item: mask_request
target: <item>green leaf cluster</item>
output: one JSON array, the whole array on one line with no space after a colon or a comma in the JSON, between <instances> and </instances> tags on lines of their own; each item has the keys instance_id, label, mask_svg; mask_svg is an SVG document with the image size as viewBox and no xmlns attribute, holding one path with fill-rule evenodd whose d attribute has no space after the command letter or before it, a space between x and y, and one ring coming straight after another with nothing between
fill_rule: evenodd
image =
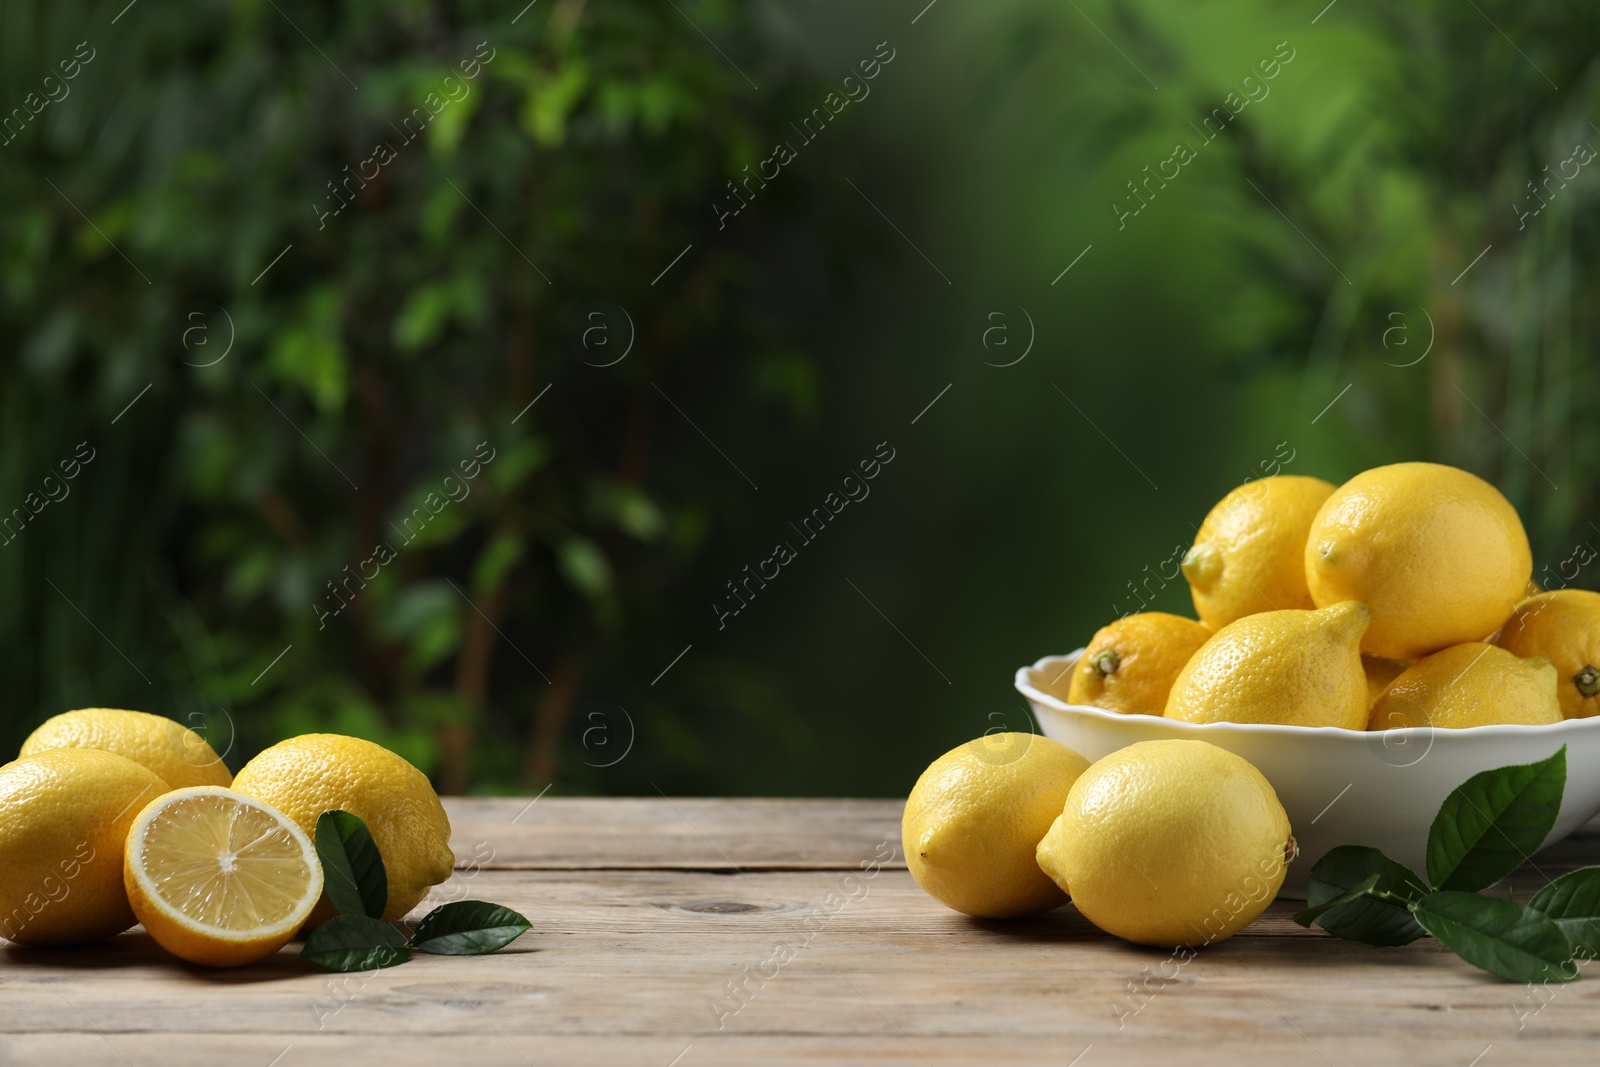
<instances>
[{"instance_id":1,"label":"green leaf cluster","mask_svg":"<svg viewBox=\"0 0 1600 1067\"><path fill-rule=\"evenodd\" d=\"M339 914L310 933L300 955L335 971L364 971L407 963L413 951L439 955L478 955L499 950L532 927L519 912L481 900L453 901L433 909L419 922L409 939L399 928L381 919L388 897L387 875L378 847L362 820L350 812L335 809L320 816L316 828L316 847L323 870L326 897Z\"/></svg>"},{"instance_id":2,"label":"green leaf cluster","mask_svg":"<svg viewBox=\"0 0 1600 1067\"><path fill-rule=\"evenodd\" d=\"M1379 947L1404 945L1428 933L1472 964L1504 979L1529 982L1569 981L1578 977L1576 959L1593 959L1600 953L1600 867L1585 867L1556 878L1525 903L1510 898L1479 894L1520 867L1544 842L1559 813L1566 777L1566 746L1547 759L1533 764L1502 767L1475 775L1448 795L1431 825L1426 850L1427 880L1370 846L1338 846L1314 865L1308 882L1307 907L1294 917L1301 926L1317 925L1335 936Z\"/></svg>"}]
</instances>

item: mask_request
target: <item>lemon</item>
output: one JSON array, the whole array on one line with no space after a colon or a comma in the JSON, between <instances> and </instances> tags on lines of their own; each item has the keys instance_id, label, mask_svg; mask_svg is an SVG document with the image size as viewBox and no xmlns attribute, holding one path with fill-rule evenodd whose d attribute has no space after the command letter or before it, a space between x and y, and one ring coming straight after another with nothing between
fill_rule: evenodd
<instances>
[{"instance_id":1,"label":"lemon","mask_svg":"<svg viewBox=\"0 0 1600 1067\"><path fill-rule=\"evenodd\" d=\"M124 884L133 912L158 944L186 961L216 967L233 967L254 962L279 950L301 928L321 895L324 883L319 859L309 835L282 814L264 803L222 787L204 786L169 791L144 807L130 828L124 860Z\"/></svg>"},{"instance_id":2,"label":"lemon","mask_svg":"<svg viewBox=\"0 0 1600 1067\"><path fill-rule=\"evenodd\" d=\"M1452 646L1422 659L1405 670L1384 692L1371 710L1368 728L1374 730L1408 727L1463 728L1495 724L1543 725L1563 721L1557 690L1557 671L1548 659L1539 658L1524 659L1498 646L1475 642Z\"/></svg>"},{"instance_id":3,"label":"lemon","mask_svg":"<svg viewBox=\"0 0 1600 1067\"><path fill-rule=\"evenodd\" d=\"M1397 659L1415 659L1455 644L1484 640L1500 626L1523 595L1533 567L1527 536L1513 506L1490 484L1462 469L1430 463L1410 462L1370 469L1340 486L1322 505L1309 532L1304 554L1308 587L1319 608L1354 599L1368 604L1372 617L1361 647L1368 654Z\"/></svg>"},{"instance_id":4,"label":"lemon","mask_svg":"<svg viewBox=\"0 0 1600 1067\"><path fill-rule=\"evenodd\" d=\"M342 809L362 818L377 845L388 875L388 896L383 918L389 922L400 919L423 899L429 888L450 878L454 865L448 818L427 777L399 755L367 740L336 734L307 734L285 740L267 749L248 762L234 778L233 789L276 808L314 839L317 819L327 810ZM312 913L310 925L317 926L335 913L325 898Z\"/></svg>"},{"instance_id":5,"label":"lemon","mask_svg":"<svg viewBox=\"0 0 1600 1067\"><path fill-rule=\"evenodd\" d=\"M1040 839L1060 812L1070 786L1089 765L1086 759L1057 742L1029 733L1006 732L986 735L955 748L935 760L919 777L906 803L902 821L902 843L909 870L922 889L952 909L977 917L1006 918L1032 915L1061 905L1067 897L1038 867L1033 856Z\"/></svg>"},{"instance_id":6,"label":"lemon","mask_svg":"<svg viewBox=\"0 0 1600 1067\"><path fill-rule=\"evenodd\" d=\"M174 789L198 785L228 785L232 777L225 764L202 735L167 717L136 711L91 707L59 714L45 721L24 742L20 754L26 756L53 749L70 748L95 749L116 753L147 767Z\"/></svg>"},{"instance_id":7,"label":"lemon","mask_svg":"<svg viewBox=\"0 0 1600 1067\"><path fill-rule=\"evenodd\" d=\"M1250 923L1274 898L1297 851L1287 816L1268 780L1244 758L1199 740L1159 740L1132 744L1097 761L1073 783L1062 812L1037 847L1037 863L1070 897L1081 913L1100 929L1133 942L1166 948L1222 941Z\"/></svg>"},{"instance_id":8,"label":"lemon","mask_svg":"<svg viewBox=\"0 0 1600 1067\"><path fill-rule=\"evenodd\" d=\"M0 768L0 937L27 944L60 944L86 942L116 935L136 922L122 883L123 852L128 829L146 803L167 791L166 783L145 767L121 756L97 750L66 748L23 757Z\"/></svg>"},{"instance_id":9,"label":"lemon","mask_svg":"<svg viewBox=\"0 0 1600 1067\"><path fill-rule=\"evenodd\" d=\"M1376 702L1386 688L1411 664L1407 661L1402 661L1362 655L1362 664L1367 683L1367 694L1369 707Z\"/></svg>"},{"instance_id":10,"label":"lemon","mask_svg":"<svg viewBox=\"0 0 1600 1067\"><path fill-rule=\"evenodd\" d=\"M1495 643L1515 654L1524 657L1544 657L1552 662L1558 674L1558 696L1563 716L1568 719L1594 717L1600 709L1600 593L1584 590L1564 589L1534 596L1518 605Z\"/></svg>"},{"instance_id":11,"label":"lemon","mask_svg":"<svg viewBox=\"0 0 1600 1067\"><path fill-rule=\"evenodd\" d=\"M1315 477L1282 475L1259 479L1236 488L1221 499L1207 515L1181 565L1200 621L1213 631L1246 615L1270 610L1309 609L1315 606L1307 586L1304 557L1307 535L1318 509L1336 487Z\"/></svg>"},{"instance_id":12,"label":"lemon","mask_svg":"<svg viewBox=\"0 0 1600 1067\"><path fill-rule=\"evenodd\" d=\"M1165 713L1168 718L1195 723L1230 722L1363 729L1368 716L1367 682L1358 647L1369 616L1364 604L1349 602L1314 611L1290 609L1252 614L1221 628L1187 663L1172 686Z\"/></svg>"},{"instance_id":13,"label":"lemon","mask_svg":"<svg viewBox=\"0 0 1600 1067\"><path fill-rule=\"evenodd\" d=\"M1066 699L1070 703L1091 705L1122 713L1162 714L1172 682L1192 654L1210 637L1210 631L1193 620L1159 611L1129 615L1099 630L1071 670Z\"/></svg>"}]
</instances>

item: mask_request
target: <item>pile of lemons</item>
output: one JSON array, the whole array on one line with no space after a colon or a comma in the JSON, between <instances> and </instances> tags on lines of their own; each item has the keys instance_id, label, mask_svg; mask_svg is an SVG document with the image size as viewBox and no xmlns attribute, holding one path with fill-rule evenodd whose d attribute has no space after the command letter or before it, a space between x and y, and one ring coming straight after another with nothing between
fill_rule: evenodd
<instances>
[{"instance_id":1,"label":"pile of lemons","mask_svg":"<svg viewBox=\"0 0 1600 1067\"><path fill-rule=\"evenodd\" d=\"M1046 687L1067 702L1200 724L1222 722L1370 730L1418 726L1452 729L1503 723L1541 725L1600 714L1600 593L1567 589L1547 593L1532 585L1529 541L1514 508L1494 487L1466 471L1433 463L1403 463L1366 470L1339 487L1309 476L1274 476L1236 488L1210 510L1182 564L1199 620L1154 611L1128 615L1099 630L1074 665ZM1129 745L1092 764L1057 742L1027 733L992 733L936 759L919 778L904 807L902 840L911 874L930 895L957 911L987 919L1034 915L1070 901L1096 926L1131 941L1165 948L1224 940L1255 919L1275 897L1297 850L1285 812L1270 783L1246 759L1200 740L1156 740Z\"/></svg>"},{"instance_id":2,"label":"pile of lemons","mask_svg":"<svg viewBox=\"0 0 1600 1067\"><path fill-rule=\"evenodd\" d=\"M1370 469L1339 486L1311 477L1283 475L1252 481L1228 494L1209 512L1182 564L1199 621L1157 611L1128 615L1099 630L1072 669L1046 686L1057 697L1122 713L1158 715L1193 723L1229 722L1372 730L1425 726L1448 729L1498 724L1541 725L1600 714L1600 593L1575 588L1544 592L1531 582L1532 562L1527 536L1515 509L1493 486L1468 472L1440 464L1409 462Z\"/></svg>"},{"instance_id":3,"label":"pile of lemons","mask_svg":"<svg viewBox=\"0 0 1600 1067\"><path fill-rule=\"evenodd\" d=\"M154 940L184 960L212 966L238 966L271 955L301 931L334 915L323 894L323 872L313 842L317 819L328 809L347 810L364 820L385 862L389 882L385 920L401 918L453 870L448 819L427 778L400 756L366 740L334 734L307 734L278 743L255 756L235 777L203 736L166 717L134 711L96 708L67 712L47 720L25 741L18 759L0 767L0 937L23 944L72 944L107 938L141 922Z\"/></svg>"},{"instance_id":4,"label":"pile of lemons","mask_svg":"<svg viewBox=\"0 0 1600 1067\"><path fill-rule=\"evenodd\" d=\"M1070 901L1096 926L1123 939L1154 946L1204 945L1228 938L1255 919L1276 896L1297 849L1285 811L1265 777L1244 758L1198 740L1156 740L1129 745L1092 764L1060 743L1029 733L1007 732L984 735L939 757L920 776L907 800L902 822L902 845L912 877L933 897L953 909L980 918L1020 918L1044 912Z\"/></svg>"}]
</instances>

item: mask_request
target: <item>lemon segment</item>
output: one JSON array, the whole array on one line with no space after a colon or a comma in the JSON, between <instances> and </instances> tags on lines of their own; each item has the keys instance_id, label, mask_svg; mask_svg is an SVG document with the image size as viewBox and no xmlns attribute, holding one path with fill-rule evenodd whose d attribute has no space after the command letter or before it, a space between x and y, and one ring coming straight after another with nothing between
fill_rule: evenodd
<instances>
[{"instance_id":1,"label":"lemon segment","mask_svg":"<svg viewBox=\"0 0 1600 1067\"><path fill-rule=\"evenodd\" d=\"M190 962L220 967L248 964L276 952L300 930L323 891L322 869L310 837L285 816L261 802L222 787L193 787L167 793L142 810L130 830L124 862L124 879L132 909L151 936L167 950Z\"/></svg>"}]
</instances>

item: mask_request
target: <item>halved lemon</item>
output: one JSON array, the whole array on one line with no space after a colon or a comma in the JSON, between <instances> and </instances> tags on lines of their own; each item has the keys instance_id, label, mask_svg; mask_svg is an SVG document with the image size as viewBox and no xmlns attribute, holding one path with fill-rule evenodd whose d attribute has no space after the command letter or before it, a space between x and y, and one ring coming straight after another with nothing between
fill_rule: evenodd
<instances>
[{"instance_id":1,"label":"halved lemon","mask_svg":"<svg viewBox=\"0 0 1600 1067\"><path fill-rule=\"evenodd\" d=\"M186 961L216 967L237 966L257 961L277 951L299 931L323 891L322 869L311 839L297 825L269 805L224 787L200 786L166 792L143 809L131 827L124 856L124 882L133 912L158 944Z\"/></svg>"}]
</instances>

